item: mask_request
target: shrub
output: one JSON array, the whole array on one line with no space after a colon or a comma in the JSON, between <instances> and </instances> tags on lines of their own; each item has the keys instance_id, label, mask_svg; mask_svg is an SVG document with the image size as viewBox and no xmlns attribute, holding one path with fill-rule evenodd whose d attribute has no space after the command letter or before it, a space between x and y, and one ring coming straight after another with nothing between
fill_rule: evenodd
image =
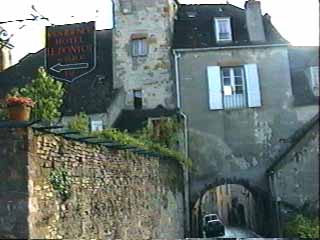
<instances>
[{"instance_id":1,"label":"shrub","mask_svg":"<svg viewBox=\"0 0 320 240\"><path fill-rule=\"evenodd\" d=\"M81 133L88 133L89 131L89 118L85 113L81 112L73 118L68 124L68 128L72 130L77 131Z\"/></svg>"},{"instance_id":2,"label":"shrub","mask_svg":"<svg viewBox=\"0 0 320 240\"><path fill-rule=\"evenodd\" d=\"M6 120L7 116L6 112L2 109L0 109L0 120Z\"/></svg>"},{"instance_id":3,"label":"shrub","mask_svg":"<svg viewBox=\"0 0 320 240\"><path fill-rule=\"evenodd\" d=\"M181 124L179 123L177 119L171 118L162 118L154 120L153 121L140 131L137 132L136 135L139 138L151 141L151 142L160 144L160 145L171 149L177 147L176 144L179 140L179 133L181 132L182 128Z\"/></svg>"},{"instance_id":4,"label":"shrub","mask_svg":"<svg viewBox=\"0 0 320 240\"><path fill-rule=\"evenodd\" d=\"M55 80L47 74L44 68L39 68L37 78L23 88L17 89L13 89L9 95L32 98L31 99L36 102L36 106L32 111L32 118L34 119L46 121L51 121L61 116L61 114L59 110L63 103L63 96L65 91L62 83Z\"/></svg>"},{"instance_id":5,"label":"shrub","mask_svg":"<svg viewBox=\"0 0 320 240\"><path fill-rule=\"evenodd\" d=\"M285 236L288 237L310 238L319 238L319 218L317 218L311 219L306 217L301 214L298 214L288 222L285 228Z\"/></svg>"},{"instance_id":6,"label":"shrub","mask_svg":"<svg viewBox=\"0 0 320 240\"><path fill-rule=\"evenodd\" d=\"M133 136L125 132L122 132L115 129L108 129L98 133L93 134L96 136L101 137L112 140L119 143L128 145L132 145L145 150L150 151L154 151L159 153L167 157L172 158L176 160L181 164L186 167L191 168L192 167L192 163L191 159L185 157L184 154L176 150L169 149L169 148L161 145L161 144L154 142L149 139L145 139L142 137L137 137L137 135Z\"/></svg>"}]
</instances>

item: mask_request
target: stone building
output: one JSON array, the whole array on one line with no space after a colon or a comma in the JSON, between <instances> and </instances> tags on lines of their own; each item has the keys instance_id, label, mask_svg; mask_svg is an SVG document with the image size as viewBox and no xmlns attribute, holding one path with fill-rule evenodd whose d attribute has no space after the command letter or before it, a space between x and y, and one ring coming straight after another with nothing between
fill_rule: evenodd
<instances>
[{"instance_id":1,"label":"stone building","mask_svg":"<svg viewBox=\"0 0 320 240\"><path fill-rule=\"evenodd\" d=\"M176 0L156 0L158 1L142 0L135 1L129 0L114 0L113 52L114 80L115 87L123 87L125 92L125 109L151 109L161 105L167 108L175 108L173 67L171 53L171 44L173 36L173 22L177 5Z\"/></svg>"},{"instance_id":2,"label":"stone building","mask_svg":"<svg viewBox=\"0 0 320 240\"><path fill-rule=\"evenodd\" d=\"M176 0L113 0L114 8L114 29L97 31L97 66L95 70L71 84L66 84L67 90L63 112L62 122L66 122L78 112L85 112L90 115L92 129L112 127L134 131L140 128L151 117L169 116L179 113L184 120L187 139L185 151L193 161L198 173L190 175L190 201L194 205L208 189L225 184L242 184L253 194L258 208L262 209L268 214L264 204L269 192L268 179L265 175L266 170L278 159L283 148L287 147L286 143L282 144L282 140L290 138L297 130L302 128L319 111L317 103L319 99L318 60L318 48L294 48L281 36L272 23L269 14L262 16L259 1L247 0L243 9L229 4L207 4L185 5ZM18 64L0 73L0 99L12 88L23 86L34 78L38 67L44 65L44 50L28 55ZM263 222L262 213L256 224L263 227L273 224L271 216L265 216L267 222ZM186 181L185 195L188 200L189 182ZM187 211L185 219L190 220Z\"/></svg>"},{"instance_id":3,"label":"stone building","mask_svg":"<svg viewBox=\"0 0 320 240\"><path fill-rule=\"evenodd\" d=\"M214 198L216 202L215 202L217 206L217 211L216 211L218 215L222 220L224 224L228 225L231 223L229 222L230 218L229 216L232 206L232 198L230 185L221 185L216 188L214 192L215 197Z\"/></svg>"},{"instance_id":4,"label":"stone building","mask_svg":"<svg viewBox=\"0 0 320 240\"><path fill-rule=\"evenodd\" d=\"M255 229L257 228L256 223L256 217L259 213L259 212L255 205L255 201L250 191L244 187L240 185L230 184L232 185L226 185L230 187L230 191L231 201L231 206L229 211L228 212L228 220L231 225L245 226L246 227L250 229ZM234 212L236 217L237 218L233 219L232 220L233 214Z\"/></svg>"},{"instance_id":5,"label":"stone building","mask_svg":"<svg viewBox=\"0 0 320 240\"><path fill-rule=\"evenodd\" d=\"M197 174L191 174L190 185L190 200L193 205L207 189L224 184L242 184L253 191L269 192L268 183L265 172L274 161L274 157L278 156L279 142L290 137L296 130L301 128L318 112L317 97L313 96L318 86L316 68L313 68L311 81L313 91L301 91L301 85L309 87L308 77L301 77L296 73L301 73L301 67L312 66L318 66L316 54L312 51L305 51L300 62L295 61L296 52L284 38L280 35L272 24L269 14L262 16L259 1L250 0L245 3L244 9L228 4L179 5L174 27L174 34L173 51L175 59L175 69L177 92L177 106L187 119L189 155L198 170ZM266 235L272 233L272 216L259 217L256 221L261 228L257 231ZM263 204L258 203L257 198L263 199L271 196L267 194L254 194L257 207L261 209L261 215L272 213L268 209L268 201L263 200ZM302 105L297 105L301 96L310 99ZM306 76L310 76L306 70Z\"/></svg>"}]
</instances>

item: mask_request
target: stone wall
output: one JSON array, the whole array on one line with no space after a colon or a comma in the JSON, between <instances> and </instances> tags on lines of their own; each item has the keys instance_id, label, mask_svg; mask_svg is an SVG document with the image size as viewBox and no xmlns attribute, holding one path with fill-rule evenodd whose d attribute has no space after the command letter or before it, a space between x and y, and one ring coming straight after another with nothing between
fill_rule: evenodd
<instances>
[{"instance_id":1,"label":"stone wall","mask_svg":"<svg viewBox=\"0 0 320 240\"><path fill-rule=\"evenodd\" d=\"M319 208L319 126L317 123L291 150L275 168L272 175L270 176L273 198L291 205L297 208L301 207L305 204L309 204L316 213Z\"/></svg>"},{"instance_id":2,"label":"stone wall","mask_svg":"<svg viewBox=\"0 0 320 240\"><path fill-rule=\"evenodd\" d=\"M27 222L28 212L28 176L27 163L28 159L27 156L28 146L27 131L24 130L20 131L12 131L8 129L4 130L0 129L0 239L5 238L10 238L14 237L19 238L26 238L28 235L28 226Z\"/></svg>"},{"instance_id":3,"label":"stone wall","mask_svg":"<svg viewBox=\"0 0 320 240\"><path fill-rule=\"evenodd\" d=\"M142 90L143 100L143 108L149 109L154 108L160 104L168 108L173 108L175 104L174 93L174 81L172 76L171 41L173 30L173 20L175 12L175 5L173 0L133 0L114 0L114 18L113 41L113 55L114 87L124 87L126 94L125 105L127 109L133 108L133 90ZM133 36L140 36L146 39L148 47L148 54L145 56L133 57L131 53L131 45Z\"/></svg>"},{"instance_id":4,"label":"stone wall","mask_svg":"<svg viewBox=\"0 0 320 240\"><path fill-rule=\"evenodd\" d=\"M98 146L67 140L57 136L30 131L28 152L24 149L20 155L24 161L9 153L27 144L25 130L18 130L23 132L24 140L20 140L20 134L15 130L11 131L6 129L0 131L1 139L4 134L7 140L0 143L2 153L0 162L6 162L7 168L20 167L29 170L22 182L25 190L24 202L28 201L28 205L22 205L19 220L26 222L26 215L28 219L28 226L24 225L26 230L18 236L19 231L7 232L19 237L24 236L40 239L140 239L163 238L182 238L184 234L183 219L183 198L182 171L180 167L175 161L155 158L151 158L130 154L124 151L108 150ZM70 197L64 200L49 180L50 176L55 176L59 170L65 171L72 181L70 185ZM17 215L13 212L4 214L0 211L0 220L7 219L7 215L16 215L9 225L17 225ZM1 201L3 201L5 192L1 190ZM11 137L19 134L19 141ZM3 226L0 230L0 237L3 232ZM0 185L9 186L10 182ZM7 178L3 172L1 178ZM16 199L15 205L19 204ZM18 162L13 162L15 158Z\"/></svg>"}]
</instances>

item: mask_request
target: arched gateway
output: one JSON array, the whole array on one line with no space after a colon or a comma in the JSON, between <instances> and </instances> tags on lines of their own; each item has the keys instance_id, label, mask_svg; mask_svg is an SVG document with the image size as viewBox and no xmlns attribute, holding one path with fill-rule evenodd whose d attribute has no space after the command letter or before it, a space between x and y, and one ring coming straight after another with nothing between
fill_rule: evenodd
<instances>
[{"instance_id":1,"label":"arched gateway","mask_svg":"<svg viewBox=\"0 0 320 240\"><path fill-rule=\"evenodd\" d=\"M196 194L192 194L191 207L191 224L192 228L191 233L191 237L203 237L203 217L205 214L214 213L218 214L225 224L231 226L233 225L240 226L245 229L249 229L255 232L266 236L272 234L273 227L272 220L273 219L270 195L268 191L257 186L251 185L247 179L229 178L223 178L219 179L212 179L212 182L204 185L202 189ZM211 211L205 210L204 203L204 199L206 199L209 191L214 194L219 194L221 199L224 203L225 209L227 216L216 208L214 205L217 204L219 200L213 198L209 200L209 204L212 204ZM234 194L234 190L230 190L233 186L241 186L239 187L246 191L240 194L246 195L245 198L249 198L249 193L253 202L252 206L245 206L249 203L236 203L238 196ZM251 219L246 215L248 211L243 208L253 208L249 210L252 211L253 218ZM223 194L223 185L227 191L227 196L229 191L229 200L222 196ZM236 212L236 216L232 213Z\"/></svg>"}]
</instances>

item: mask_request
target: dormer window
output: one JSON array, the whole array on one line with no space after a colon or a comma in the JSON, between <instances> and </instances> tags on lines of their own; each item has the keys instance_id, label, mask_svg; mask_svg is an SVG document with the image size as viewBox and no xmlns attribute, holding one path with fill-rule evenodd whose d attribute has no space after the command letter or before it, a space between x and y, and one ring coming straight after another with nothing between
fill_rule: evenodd
<instances>
[{"instance_id":1,"label":"dormer window","mask_svg":"<svg viewBox=\"0 0 320 240\"><path fill-rule=\"evenodd\" d=\"M216 18L214 19L215 23L215 28L216 38L217 42L228 41L232 41L232 37L231 28L230 18Z\"/></svg>"}]
</instances>

